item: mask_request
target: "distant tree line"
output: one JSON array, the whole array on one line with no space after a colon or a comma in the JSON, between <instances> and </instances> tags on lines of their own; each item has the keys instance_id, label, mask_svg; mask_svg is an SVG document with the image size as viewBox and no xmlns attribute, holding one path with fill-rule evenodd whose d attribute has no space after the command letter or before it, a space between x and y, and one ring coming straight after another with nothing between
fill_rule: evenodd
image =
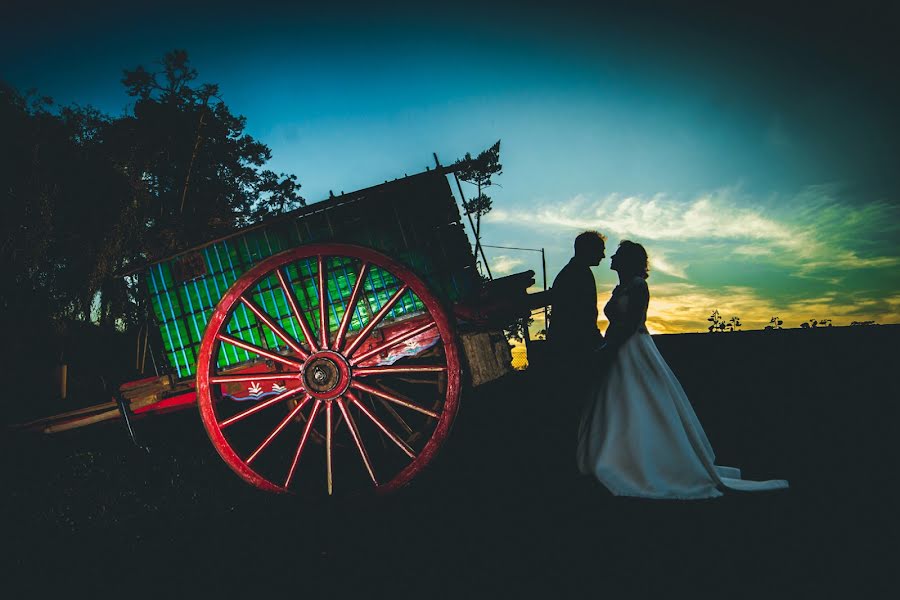
<instances>
[{"instance_id":1,"label":"distant tree line","mask_svg":"<svg viewBox=\"0 0 900 600\"><path fill-rule=\"evenodd\" d=\"M739 331L741 326L740 317L734 316L727 320L720 314L718 310L714 310L707 320L711 323L708 328L708 332L713 333L717 333ZM832 319L827 318L821 319L810 319L800 324L800 328L805 329L825 328L833 326ZM764 330L782 330L784 321L777 316L770 317L769 324L764 327ZM866 326L877 325L876 321L854 321L849 325L854 326Z\"/></svg>"},{"instance_id":2,"label":"distant tree line","mask_svg":"<svg viewBox=\"0 0 900 600\"><path fill-rule=\"evenodd\" d=\"M739 331L742 325L739 317L733 316L727 321L716 308L707 320L711 323L707 330L711 333L717 333Z\"/></svg>"},{"instance_id":3,"label":"distant tree line","mask_svg":"<svg viewBox=\"0 0 900 600\"><path fill-rule=\"evenodd\" d=\"M821 327L832 327L832 319L810 319L806 322L801 323L801 328L805 329L809 329Z\"/></svg>"},{"instance_id":4,"label":"distant tree line","mask_svg":"<svg viewBox=\"0 0 900 600\"><path fill-rule=\"evenodd\" d=\"M108 115L88 106L56 106L52 99L18 91L0 82L0 176L4 196L0 226L1 310L8 319L34 318L91 321L107 326L132 324L140 317L134 284L119 274L147 258L165 255L270 215L280 213L304 204L296 176L264 169L272 154L268 147L245 133L246 118L233 114L222 99L217 84L200 84L184 50L167 53L156 70L140 66L124 72L122 83L134 102L123 115Z\"/></svg>"}]
</instances>

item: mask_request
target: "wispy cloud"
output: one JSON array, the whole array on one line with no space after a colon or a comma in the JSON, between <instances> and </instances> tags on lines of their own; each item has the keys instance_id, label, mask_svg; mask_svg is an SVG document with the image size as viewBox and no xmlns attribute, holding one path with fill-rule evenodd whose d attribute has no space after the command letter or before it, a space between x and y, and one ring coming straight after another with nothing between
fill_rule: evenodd
<instances>
[{"instance_id":1,"label":"wispy cloud","mask_svg":"<svg viewBox=\"0 0 900 600\"><path fill-rule=\"evenodd\" d=\"M809 187L790 197L749 198L737 188L726 188L688 199L661 194L647 197L613 194L600 198L579 195L555 204L543 204L532 210L495 210L486 217L492 224L509 223L521 226L575 230L596 229L618 238L631 238L646 243L657 270L681 278L687 278L685 268L673 264L660 248L664 244L674 256L703 242L724 244L719 255L742 260L777 263L800 275L807 275L813 272L888 268L900 265L896 244L888 243L900 236L900 208L884 202L856 204L841 200L834 186L821 185Z\"/></svg>"},{"instance_id":2,"label":"wispy cloud","mask_svg":"<svg viewBox=\"0 0 900 600\"><path fill-rule=\"evenodd\" d=\"M735 254L751 257L770 256L773 252L772 248L768 247L748 245L735 246L732 251Z\"/></svg>"},{"instance_id":3,"label":"wispy cloud","mask_svg":"<svg viewBox=\"0 0 900 600\"><path fill-rule=\"evenodd\" d=\"M686 265L680 265L672 263L663 251L656 249L650 257L650 266L651 270L660 272L682 279L688 279L685 271Z\"/></svg>"},{"instance_id":4,"label":"wispy cloud","mask_svg":"<svg viewBox=\"0 0 900 600\"><path fill-rule=\"evenodd\" d=\"M799 245L792 231L779 222L761 215L758 210L739 207L730 198L731 194L727 189L686 201L660 194L650 197L610 195L600 199L579 195L556 204L538 207L537 213L495 210L486 218L494 222L513 222L524 225L546 226L573 229L597 229L618 236L631 236L644 240L694 240L711 239L772 240L791 247Z\"/></svg>"},{"instance_id":5,"label":"wispy cloud","mask_svg":"<svg viewBox=\"0 0 900 600\"><path fill-rule=\"evenodd\" d=\"M492 273L503 275L511 273L518 267L525 263L522 259L510 257L505 255L492 257L490 264Z\"/></svg>"},{"instance_id":6,"label":"wispy cloud","mask_svg":"<svg viewBox=\"0 0 900 600\"><path fill-rule=\"evenodd\" d=\"M789 196L750 197L735 186L685 199L665 194L649 196L626 196L614 194L603 197L578 195L558 203L544 203L532 208L496 209L486 217L495 225L508 224L549 233L596 229L608 235L613 243L624 238L642 242L648 248L652 272L668 276L652 280L648 325L653 332L705 331L711 311L718 310L724 317L739 316L745 329L761 329L776 315L790 328L812 319L832 319L835 325L846 325L855 320L874 320L881 323L900 323L900 272L900 207L881 201L862 202L845 198L837 186L811 186ZM754 286L740 284L744 271L754 281ZM601 291L597 303L602 309L609 291Z\"/></svg>"}]
</instances>

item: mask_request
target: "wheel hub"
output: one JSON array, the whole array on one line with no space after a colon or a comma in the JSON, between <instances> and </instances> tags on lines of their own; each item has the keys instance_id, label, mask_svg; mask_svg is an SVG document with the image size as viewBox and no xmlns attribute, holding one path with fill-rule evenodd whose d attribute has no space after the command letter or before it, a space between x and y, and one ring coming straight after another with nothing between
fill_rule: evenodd
<instances>
[{"instance_id":1,"label":"wheel hub","mask_svg":"<svg viewBox=\"0 0 900 600\"><path fill-rule=\"evenodd\" d=\"M318 399L332 399L344 393L349 385L350 374L349 366L344 358L335 352L323 351L310 356L303 369L303 384L308 393Z\"/></svg>"}]
</instances>

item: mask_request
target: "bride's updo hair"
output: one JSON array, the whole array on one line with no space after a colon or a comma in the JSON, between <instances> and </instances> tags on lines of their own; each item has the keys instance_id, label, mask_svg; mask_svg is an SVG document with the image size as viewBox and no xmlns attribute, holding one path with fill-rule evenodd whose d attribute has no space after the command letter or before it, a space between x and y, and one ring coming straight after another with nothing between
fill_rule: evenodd
<instances>
[{"instance_id":1,"label":"bride's updo hair","mask_svg":"<svg viewBox=\"0 0 900 600\"><path fill-rule=\"evenodd\" d=\"M645 249L641 244L633 242L629 240L622 240L619 245L619 249L617 253L620 272L637 275L645 279L649 278L649 262L647 253Z\"/></svg>"}]
</instances>

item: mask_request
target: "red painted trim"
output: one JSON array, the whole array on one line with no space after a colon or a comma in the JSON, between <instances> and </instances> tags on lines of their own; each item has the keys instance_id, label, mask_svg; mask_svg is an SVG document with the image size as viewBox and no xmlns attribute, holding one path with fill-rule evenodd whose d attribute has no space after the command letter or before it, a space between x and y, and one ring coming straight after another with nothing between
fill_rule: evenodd
<instances>
[{"instance_id":1,"label":"red painted trim","mask_svg":"<svg viewBox=\"0 0 900 600\"><path fill-rule=\"evenodd\" d=\"M194 405L197 401L197 394L195 390L190 391L174 396L167 398L153 404L134 410L134 414L141 414L165 411L176 408L183 408Z\"/></svg>"}]
</instances>

